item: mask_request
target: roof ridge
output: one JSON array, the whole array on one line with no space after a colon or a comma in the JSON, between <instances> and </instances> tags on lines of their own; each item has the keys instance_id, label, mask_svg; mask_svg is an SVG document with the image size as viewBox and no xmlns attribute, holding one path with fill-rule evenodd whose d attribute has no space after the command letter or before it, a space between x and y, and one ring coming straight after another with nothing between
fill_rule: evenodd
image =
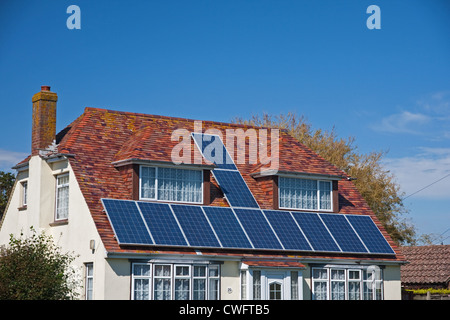
<instances>
[{"instance_id":1,"label":"roof ridge","mask_svg":"<svg viewBox=\"0 0 450 320\"><path fill-rule=\"evenodd\" d=\"M177 120L193 122L194 121L200 121L203 123L208 123L225 126L232 126L244 128L272 129L279 129L279 130L287 133L289 131L284 128L274 128L262 126L253 125L219 121L187 118L168 116L154 114L124 111L110 109L93 107L85 107L84 113L91 111L104 112L134 116L143 116L152 118L172 120Z\"/></svg>"}]
</instances>

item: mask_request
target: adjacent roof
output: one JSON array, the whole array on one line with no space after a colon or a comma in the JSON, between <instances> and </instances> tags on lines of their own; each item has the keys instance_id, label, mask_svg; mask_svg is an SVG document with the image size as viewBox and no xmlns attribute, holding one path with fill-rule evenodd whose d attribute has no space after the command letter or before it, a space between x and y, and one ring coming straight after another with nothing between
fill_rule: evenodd
<instances>
[{"instance_id":1,"label":"adjacent roof","mask_svg":"<svg viewBox=\"0 0 450 320\"><path fill-rule=\"evenodd\" d=\"M409 263L401 267L401 281L404 285L421 284L425 285L430 284L447 284L450 280L450 245L432 245L430 246L418 246L402 247L402 251L406 257Z\"/></svg>"},{"instance_id":2,"label":"adjacent roof","mask_svg":"<svg viewBox=\"0 0 450 320\"><path fill-rule=\"evenodd\" d=\"M75 156L68 158L100 235L107 251L111 253L130 252L155 252L151 249L120 247L114 237L113 231L101 204L100 198L123 199L130 199L132 185L130 175L121 171L113 163L133 159L170 162L172 149L180 142L170 137L176 129L183 129L191 132L195 131L194 120L145 114L114 111L94 108L86 108L83 114L57 135L58 152L62 154L70 154ZM404 260L403 256L359 193L351 181L345 180L346 174L297 141L285 131L280 130L279 139L279 171L298 172L345 177L338 181L340 213L351 214L361 214L371 216L396 253L396 257L386 258L394 260ZM238 168L261 208L268 208L267 204L271 193L266 191L267 187L250 175L261 169L262 163L250 164L241 164L235 159ZM201 121L203 131L213 128L218 129L226 136L226 129L250 129L259 127L208 121ZM227 205L226 201L219 197L212 205ZM192 159L194 159L194 145L192 141ZM221 193L212 186L212 192ZM270 147L270 134L268 134L269 145Z\"/></svg>"}]
</instances>

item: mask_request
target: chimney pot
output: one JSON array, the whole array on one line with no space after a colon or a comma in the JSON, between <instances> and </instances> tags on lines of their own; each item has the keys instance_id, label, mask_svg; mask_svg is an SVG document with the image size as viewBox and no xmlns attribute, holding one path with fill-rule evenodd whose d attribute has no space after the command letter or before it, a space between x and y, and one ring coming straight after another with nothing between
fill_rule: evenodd
<instances>
[{"instance_id":1,"label":"chimney pot","mask_svg":"<svg viewBox=\"0 0 450 320\"><path fill-rule=\"evenodd\" d=\"M50 91L50 86L41 86L41 91Z\"/></svg>"}]
</instances>

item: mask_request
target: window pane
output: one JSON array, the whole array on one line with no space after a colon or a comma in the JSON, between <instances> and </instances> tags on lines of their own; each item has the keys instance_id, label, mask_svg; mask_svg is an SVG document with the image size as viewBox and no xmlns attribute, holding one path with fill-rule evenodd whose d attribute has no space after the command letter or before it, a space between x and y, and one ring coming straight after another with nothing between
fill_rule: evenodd
<instances>
[{"instance_id":1,"label":"window pane","mask_svg":"<svg viewBox=\"0 0 450 320\"><path fill-rule=\"evenodd\" d=\"M327 273L327 269L319 269L315 268L317 269L313 269L313 278L316 279L326 279L328 278Z\"/></svg>"},{"instance_id":2,"label":"window pane","mask_svg":"<svg viewBox=\"0 0 450 320\"><path fill-rule=\"evenodd\" d=\"M332 281L331 284L331 299L334 300L344 300L345 298L345 282L343 281Z\"/></svg>"},{"instance_id":3,"label":"window pane","mask_svg":"<svg viewBox=\"0 0 450 320\"><path fill-rule=\"evenodd\" d=\"M325 181L319 181L320 199L320 209L325 210L331 210L331 182Z\"/></svg>"},{"instance_id":4,"label":"window pane","mask_svg":"<svg viewBox=\"0 0 450 320\"><path fill-rule=\"evenodd\" d=\"M195 279L194 277L194 284L193 299L198 300L205 300L206 298L206 279Z\"/></svg>"},{"instance_id":5,"label":"window pane","mask_svg":"<svg viewBox=\"0 0 450 320\"><path fill-rule=\"evenodd\" d=\"M291 271L291 300L298 300L298 272L296 271Z\"/></svg>"},{"instance_id":6,"label":"window pane","mask_svg":"<svg viewBox=\"0 0 450 320\"><path fill-rule=\"evenodd\" d=\"M190 293L189 286L189 279L176 279L175 282L175 300L188 300L189 298L189 291Z\"/></svg>"},{"instance_id":7,"label":"window pane","mask_svg":"<svg viewBox=\"0 0 450 320\"><path fill-rule=\"evenodd\" d=\"M171 288L170 279L155 279L154 298L156 300L169 300L170 298L170 294Z\"/></svg>"},{"instance_id":8,"label":"window pane","mask_svg":"<svg viewBox=\"0 0 450 320\"><path fill-rule=\"evenodd\" d=\"M318 205L317 184L317 180L305 179L293 178L279 177L280 207L292 208L305 209L318 209L319 203ZM326 202L326 191L324 191L324 206Z\"/></svg>"},{"instance_id":9,"label":"window pane","mask_svg":"<svg viewBox=\"0 0 450 320\"><path fill-rule=\"evenodd\" d=\"M136 276L150 276L150 265L139 264L135 264L133 270L133 274Z\"/></svg>"},{"instance_id":10,"label":"window pane","mask_svg":"<svg viewBox=\"0 0 450 320\"><path fill-rule=\"evenodd\" d=\"M261 298L261 272L257 270L253 271L253 299L256 300L260 300Z\"/></svg>"},{"instance_id":11,"label":"window pane","mask_svg":"<svg viewBox=\"0 0 450 320\"><path fill-rule=\"evenodd\" d=\"M328 288L327 286L327 282L323 281L314 281L314 288L313 286L314 292L314 297L313 295L314 300L327 300L327 292Z\"/></svg>"},{"instance_id":12,"label":"window pane","mask_svg":"<svg viewBox=\"0 0 450 320\"><path fill-rule=\"evenodd\" d=\"M277 283L278 282L274 282L269 285L269 299L272 300L281 300L282 293L281 292L281 288L282 288L281 284Z\"/></svg>"},{"instance_id":13,"label":"window pane","mask_svg":"<svg viewBox=\"0 0 450 320\"><path fill-rule=\"evenodd\" d=\"M151 167L141 167L141 198L152 199L156 198L155 197L155 185L156 169Z\"/></svg>"},{"instance_id":14,"label":"window pane","mask_svg":"<svg viewBox=\"0 0 450 320\"><path fill-rule=\"evenodd\" d=\"M209 299L212 300L218 300L219 296L219 280L215 278L210 278L209 281Z\"/></svg>"},{"instance_id":15,"label":"window pane","mask_svg":"<svg viewBox=\"0 0 450 320\"><path fill-rule=\"evenodd\" d=\"M168 168L158 168L158 174L157 178L158 182L158 199L161 200L185 202L196 202L198 203L202 201L202 187L203 173L199 170L192 170Z\"/></svg>"},{"instance_id":16,"label":"window pane","mask_svg":"<svg viewBox=\"0 0 450 320\"><path fill-rule=\"evenodd\" d=\"M348 298L350 300L360 300L360 290L361 284L358 280L358 282L354 281L350 281L348 285L349 289Z\"/></svg>"},{"instance_id":17,"label":"window pane","mask_svg":"<svg viewBox=\"0 0 450 320\"><path fill-rule=\"evenodd\" d=\"M134 282L134 299L137 300L148 300L149 298L149 279L135 279Z\"/></svg>"},{"instance_id":18,"label":"window pane","mask_svg":"<svg viewBox=\"0 0 450 320\"><path fill-rule=\"evenodd\" d=\"M175 275L178 276L189 276L189 267L187 266L176 266L176 270Z\"/></svg>"},{"instance_id":19,"label":"window pane","mask_svg":"<svg viewBox=\"0 0 450 320\"><path fill-rule=\"evenodd\" d=\"M206 275L206 266L194 266L194 277L205 277Z\"/></svg>"},{"instance_id":20,"label":"window pane","mask_svg":"<svg viewBox=\"0 0 450 320\"><path fill-rule=\"evenodd\" d=\"M63 176L58 176L57 179L56 203L56 215L55 219L57 220L66 219L68 218L69 192L69 188L68 181L69 183L69 178L68 174Z\"/></svg>"}]
</instances>

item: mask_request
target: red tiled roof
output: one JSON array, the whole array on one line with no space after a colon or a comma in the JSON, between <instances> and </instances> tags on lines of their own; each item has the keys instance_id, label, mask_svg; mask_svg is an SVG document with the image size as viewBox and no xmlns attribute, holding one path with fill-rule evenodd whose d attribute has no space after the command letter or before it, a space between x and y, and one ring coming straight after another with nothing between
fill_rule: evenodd
<instances>
[{"instance_id":1,"label":"red tiled roof","mask_svg":"<svg viewBox=\"0 0 450 320\"><path fill-rule=\"evenodd\" d=\"M446 284L450 281L450 245L433 245L429 246L418 246L402 247L402 251L409 262L408 264L401 266L401 282L405 284Z\"/></svg>"},{"instance_id":2,"label":"red tiled roof","mask_svg":"<svg viewBox=\"0 0 450 320\"><path fill-rule=\"evenodd\" d=\"M171 161L171 151L178 141L172 141L171 134L176 129L185 129L190 132L194 131L194 120L153 115L115 111L93 108L86 108L83 114L57 135L58 152L75 155L69 158L70 163L105 247L108 252L126 252L130 250L118 245L101 203L100 198L130 199L130 189L132 185L130 176L122 173L113 163L121 160L134 159L162 161ZM339 176L347 176L343 172L300 143L285 131L280 131L279 140L280 171L301 172ZM340 210L341 213L370 215L378 226L398 255L394 260L403 260L403 256L378 221L351 181L344 179L338 181ZM263 208L271 193L264 184L252 178L250 174L261 169L261 163L251 164L236 164L259 204ZM202 121L203 130L212 128L219 129L225 135L225 129L239 129L258 128L244 125L206 121ZM212 201L212 205L227 205L224 199L220 197ZM212 179L212 192L220 196L220 192ZM195 150L193 142L191 150Z\"/></svg>"}]
</instances>

